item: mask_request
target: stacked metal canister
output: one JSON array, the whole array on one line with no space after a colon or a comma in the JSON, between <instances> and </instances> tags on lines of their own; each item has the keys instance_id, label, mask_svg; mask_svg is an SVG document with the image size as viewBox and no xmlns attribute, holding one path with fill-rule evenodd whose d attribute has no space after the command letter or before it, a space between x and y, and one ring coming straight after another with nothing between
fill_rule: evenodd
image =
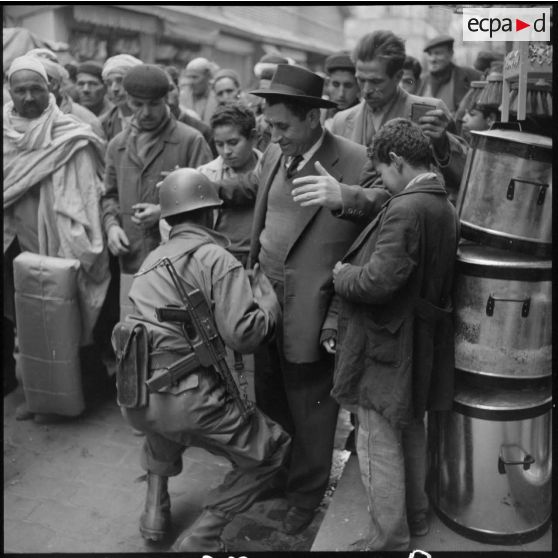
<instances>
[{"instance_id":1,"label":"stacked metal canister","mask_svg":"<svg viewBox=\"0 0 558 558\"><path fill-rule=\"evenodd\" d=\"M544 533L551 521L552 406L552 264L551 260L552 196L552 141L549 137L515 130L495 128L484 132L473 132L473 140L457 203L462 239L458 252L454 297L455 319L456 387L453 410L443 413L433 413L429 420L430 497L437 513L448 526L467 537L494 544L517 544L536 539Z\"/></svg>"}]
</instances>

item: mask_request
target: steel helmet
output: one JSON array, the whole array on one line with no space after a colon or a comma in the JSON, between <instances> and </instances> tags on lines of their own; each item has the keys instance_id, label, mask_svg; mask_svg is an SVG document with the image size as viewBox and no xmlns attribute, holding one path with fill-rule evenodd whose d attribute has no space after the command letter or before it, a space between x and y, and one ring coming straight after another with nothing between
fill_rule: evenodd
<instances>
[{"instance_id":1,"label":"steel helmet","mask_svg":"<svg viewBox=\"0 0 558 558\"><path fill-rule=\"evenodd\" d=\"M222 205L222 201L218 196L217 192L214 186L205 175L198 171L190 168L183 168L171 172L163 181L159 190L159 199L161 210L161 218L206 207L214 207Z\"/></svg>"}]
</instances>

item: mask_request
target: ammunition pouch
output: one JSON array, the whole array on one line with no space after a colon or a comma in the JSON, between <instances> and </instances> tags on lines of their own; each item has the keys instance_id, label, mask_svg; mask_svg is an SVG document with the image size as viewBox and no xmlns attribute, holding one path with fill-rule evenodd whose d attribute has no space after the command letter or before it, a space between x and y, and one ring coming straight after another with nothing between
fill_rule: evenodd
<instances>
[{"instance_id":1,"label":"ammunition pouch","mask_svg":"<svg viewBox=\"0 0 558 558\"><path fill-rule=\"evenodd\" d=\"M117 402L119 406L127 408L139 408L146 407L148 403L148 390L145 382L148 378L149 368L149 341L147 328L142 323L126 322L118 322L113 330L111 340L116 357L117 369L116 373L117 391Z\"/></svg>"}]
</instances>

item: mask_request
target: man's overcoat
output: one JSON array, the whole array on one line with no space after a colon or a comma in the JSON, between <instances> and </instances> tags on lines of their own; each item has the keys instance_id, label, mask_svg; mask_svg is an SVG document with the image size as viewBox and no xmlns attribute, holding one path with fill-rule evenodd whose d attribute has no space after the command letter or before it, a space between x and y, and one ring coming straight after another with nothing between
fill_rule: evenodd
<instances>
[{"instance_id":1,"label":"man's overcoat","mask_svg":"<svg viewBox=\"0 0 558 558\"><path fill-rule=\"evenodd\" d=\"M142 166L138 165L130 155L129 148L131 128L127 127L110 141L107 151L105 182L106 192L102 199L103 219L104 228L107 233L110 227L115 223L123 228L130 242L130 253L120 257L121 271L125 273L135 273L145 258L161 241L158 223L146 231L130 221L133 213L132 205L141 202L159 204L159 197L157 184L164 178L161 173L171 171L178 167L197 167L212 160L211 152L201 133L171 118L162 132L158 143Z\"/></svg>"},{"instance_id":2,"label":"man's overcoat","mask_svg":"<svg viewBox=\"0 0 558 558\"><path fill-rule=\"evenodd\" d=\"M413 184L386 202L381 212L362 232L347 253L343 261L351 264L340 271L335 280L335 291L341 298L338 321L338 342L332 395L341 405L371 408L380 413L397 426L403 426L413 415L421 417L426 408L450 408L453 395L453 338L450 313L441 309L451 309L451 292L459 229L458 219L443 187L436 178Z\"/></svg>"}]
</instances>

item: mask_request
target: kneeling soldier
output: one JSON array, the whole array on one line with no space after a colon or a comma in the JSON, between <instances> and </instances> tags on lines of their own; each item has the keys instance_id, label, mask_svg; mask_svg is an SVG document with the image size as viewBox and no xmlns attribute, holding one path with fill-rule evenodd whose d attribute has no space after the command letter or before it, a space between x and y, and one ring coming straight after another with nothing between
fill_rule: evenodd
<instances>
[{"instance_id":1,"label":"kneeling soldier","mask_svg":"<svg viewBox=\"0 0 558 558\"><path fill-rule=\"evenodd\" d=\"M140 532L145 539L161 540L170 528L170 501L167 489L167 479L182 472L182 452L189 446L200 447L229 459L234 466L221 485L208 494L202 515L179 538L174 547L177 551L223 551L222 531L235 515L249 508L283 463L291 439L276 423L241 399L224 359L224 344L239 352L248 354L273 334L280 312L273 289L261 272L255 271L252 289L242 265L224 248L229 241L211 229L214 208L222 204L207 177L192 169L181 169L168 174L160 188L161 216L172 226L169 240L151 252L136 275L129 294L136 312L114 327L113 342L118 360L118 400L125 417L133 427L146 433L140 461L147 474L147 499L140 520ZM150 393L142 392L148 386Z\"/></svg>"}]
</instances>

